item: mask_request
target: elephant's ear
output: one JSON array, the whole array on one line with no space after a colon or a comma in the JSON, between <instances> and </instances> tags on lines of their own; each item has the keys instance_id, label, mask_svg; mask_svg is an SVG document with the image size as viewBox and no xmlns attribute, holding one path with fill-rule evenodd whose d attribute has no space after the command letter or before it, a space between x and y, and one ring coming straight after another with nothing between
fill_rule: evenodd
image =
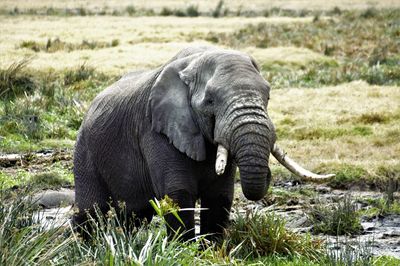
<instances>
[{"instance_id":1,"label":"elephant's ear","mask_svg":"<svg viewBox=\"0 0 400 266\"><path fill-rule=\"evenodd\" d=\"M199 56L193 55L172 62L165 67L160 74L154 84L151 90L147 111L147 115L151 118L152 130L166 135L176 148L187 155L194 160L199 161L205 160L206 156L205 145L205 140L192 116L191 111L189 95L189 85L192 77L182 75L184 68L193 68L188 64L194 60Z\"/></svg>"}]
</instances>

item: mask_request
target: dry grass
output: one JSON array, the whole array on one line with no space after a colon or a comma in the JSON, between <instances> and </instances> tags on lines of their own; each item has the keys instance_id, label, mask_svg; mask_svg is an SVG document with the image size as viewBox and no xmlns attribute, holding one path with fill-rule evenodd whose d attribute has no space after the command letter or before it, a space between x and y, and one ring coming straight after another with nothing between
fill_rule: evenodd
<instances>
[{"instance_id":1,"label":"dry grass","mask_svg":"<svg viewBox=\"0 0 400 266\"><path fill-rule=\"evenodd\" d=\"M0 8L7 8L11 9L17 6L19 9L42 8L46 8L50 7L57 8L75 8L84 7L93 10L100 10L105 8L117 10L122 10L129 6L133 5L138 8L144 8L153 9L158 12L164 7L168 7L173 9L184 8L190 5L197 5L200 11L209 11L215 8L220 0L199 1L165 0L138 0L134 1L124 0L99 0L95 1L77 0L73 1L63 0L54 1L50 0L33 0L29 1L19 0L4 0L0 2ZM272 8L297 9L329 10L337 6L346 9L362 9L370 7L384 8L395 7L400 7L400 2L395 0L385 0L381 1L373 0L355 0L351 1L341 0L326 1L320 0L313 1L295 0L273 0L269 1L259 0L248 1L240 0L233 0L231 1L225 1L229 8L234 10L241 9L252 10Z\"/></svg>"},{"instance_id":2,"label":"dry grass","mask_svg":"<svg viewBox=\"0 0 400 266\"><path fill-rule=\"evenodd\" d=\"M291 155L304 165L312 169L324 164L347 164L361 166L368 171L374 172L380 165L395 165L399 163L400 147L398 136L400 136L400 105L400 92L398 87L378 86L372 86L360 81L337 86L318 89L298 89L294 88L278 90L272 92L269 108L271 117L278 129L278 141ZM364 123L359 119L372 112L388 117L386 122ZM318 129L330 132L342 129L344 133L332 138L319 134ZM371 134L353 133L355 127L371 129ZM312 133L305 134L304 138L298 138L295 132L308 131ZM397 141L390 140L392 135L397 135Z\"/></svg>"},{"instance_id":3,"label":"dry grass","mask_svg":"<svg viewBox=\"0 0 400 266\"><path fill-rule=\"evenodd\" d=\"M22 58L28 55L35 54L35 59L33 63L37 69L53 68L59 70L69 67L76 66L77 62L87 61L101 71L116 74L120 74L136 68L150 68L161 64L169 59L179 50L190 45L201 43L206 44L202 39L209 31L230 33L248 24L260 23L264 22L273 24L299 22L307 23L312 21L312 18L289 18L285 17L267 18L223 18L219 19L200 17L196 18L150 17L127 18L121 17L44 17L22 16L14 17L0 16L1 32L3 39L0 43L0 67L7 66L17 58ZM48 39L59 37L61 41L73 44L79 44L85 41L110 43L116 39L120 42L119 46L95 50L58 51L53 53L35 52L30 49L16 49L25 41L33 41L41 43L46 43ZM262 56L262 52L252 49L251 53ZM266 57L269 58L273 55L283 57L277 53L267 53ZM293 48L288 52L293 55ZM300 51L302 55L309 52Z\"/></svg>"},{"instance_id":4,"label":"dry grass","mask_svg":"<svg viewBox=\"0 0 400 266\"><path fill-rule=\"evenodd\" d=\"M259 64L266 65L289 65L301 67L301 66L305 66L313 62L324 63L335 63L335 60L329 57L317 53L305 48L291 47L273 47L264 49L252 47L244 48L244 52L247 52L255 58Z\"/></svg>"}]
</instances>

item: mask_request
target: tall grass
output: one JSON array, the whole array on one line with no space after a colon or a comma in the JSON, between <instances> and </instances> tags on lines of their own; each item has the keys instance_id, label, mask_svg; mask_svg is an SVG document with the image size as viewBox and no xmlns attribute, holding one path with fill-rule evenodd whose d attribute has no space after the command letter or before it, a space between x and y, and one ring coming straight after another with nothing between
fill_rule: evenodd
<instances>
[{"instance_id":1,"label":"tall grass","mask_svg":"<svg viewBox=\"0 0 400 266\"><path fill-rule=\"evenodd\" d=\"M264 263L274 265L348 265L343 263L350 261L357 263L371 259L371 253L366 249L360 249L356 251L350 245L346 245L340 254L335 249L325 249L322 240L313 239L308 235L302 235L291 232L285 228L285 221L272 213L250 212L245 215L237 215L232 224L227 230L223 241L219 244L207 242L202 236L188 242L181 242L177 234L174 239L167 236L165 220L160 217L155 217L151 223L145 223L137 228L132 228L129 224L130 219L124 209L120 213L112 208L104 215L97 209L89 218L86 225L92 228L90 240L83 240L68 222L59 225L46 220L46 228L40 224L37 218L38 209L29 203L25 195L30 194L25 190L19 190L17 194L11 190L2 190L0 194L2 204L0 208L0 265L7 265L172 265L242 265L248 263Z\"/></svg>"},{"instance_id":2,"label":"tall grass","mask_svg":"<svg viewBox=\"0 0 400 266\"><path fill-rule=\"evenodd\" d=\"M245 215L238 214L235 218L232 224L226 231L227 246L232 248L241 246L237 253L239 257L261 257L271 255L290 256L294 257L298 256L316 259L321 253L322 242L312 239L308 236L299 235L286 229L284 219L272 213L263 213L259 211L250 212Z\"/></svg>"},{"instance_id":3,"label":"tall grass","mask_svg":"<svg viewBox=\"0 0 400 266\"><path fill-rule=\"evenodd\" d=\"M360 214L357 209L356 204L349 195L347 195L334 204L332 203L328 204L327 202L319 202L308 210L308 217L310 221L313 226L313 232L317 234L320 233L337 236L340 235L351 235L358 234L362 232L362 228L360 218Z\"/></svg>"},{"instance_id":4,"label":"tall grass","mask_svg":"<svg viewBox=\"0 0 400 266\"><path fill-rule=\"evenodd\" d=\"M64 227L57 226L53 227L48 230L44 230L39 224L35 223L34 215L38 210L23 197L18 197L14 200L8 199L10 196L7 192L1 191L0 194L2 203L0 207L0 265L45 265L52 261L56 262L64 257L64 253L72 243L73 238L63 237L65 232Z\"/></svg>"},{"instance_id":5,"label":"tall grass","mask_svg":"<svg viewBox=\"0 0 400 266\"><path fill-rule=\"evenodd\" d=\"M45 139L75 139L85 111L89 103L97 93L115 79L99 72L93 67L84 62L75 68L67 69L61 72L41 71L28 68L31 58L15 62L5 69L0 69L0 93L1 97L0 106L0 134L4 139L0 144L0 151L11 151L25 150L39 141Z\"/></svg>"},{"instance_id":6,"label":"tall grass","mask_svg":"<svg viewBox=\"0 0 400 266\"><path fill-rule=\"evenodd\" d=\"M13 98L25 93L31 93L36 89L37 85L34 79L30 74L26 72L26 67L31 61L33 57L29 57L13 63L9 65L9 67L4 69L0 69L0 99Z\"/></svg>"}]
</instances>

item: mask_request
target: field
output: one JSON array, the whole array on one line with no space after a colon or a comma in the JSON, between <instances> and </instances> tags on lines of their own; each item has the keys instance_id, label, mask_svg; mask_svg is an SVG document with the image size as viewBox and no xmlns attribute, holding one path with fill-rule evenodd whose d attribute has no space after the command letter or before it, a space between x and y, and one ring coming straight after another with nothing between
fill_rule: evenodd
<instances>
[{"instance_id":1,"label":"field","mask_svg":"<svg viewBox=\"0 0 400 266\"><path fill-rule=\"evenodd\" d=\"M243 1L153 1L68 1L1 1L0 6L0 138L0 155L23 153L23 161L10 164L0 159L0 183L4 195L27 186L35 189L55 186L38 182L43 174L61 181L57 184L73 186L72 165L71 157L76 135L85 112L94 96L124 74L133 70L153 68L162 64L184 47L200 44L206 44L243 51L252 55L259 64L262 74L272 87L269 113L277 129L278 142L290 155L307 168L320 173L334 172L337 176L323 185L331 189L340 189L353 192L363 190L381 193L380 199L388 202L383 205L370 204L356 213L371 216L372 208L378 208L379 215L399 215L398 190L400 179L400 4L396 1L352 1L349 5L345 1L285 1L253 1L250 5ZM185 246L191 255L199 259L199 264L247 263L270 262L276 265L348 265L334 263L325 251L317 254L296 250L291 254L275 252L245 255L243 250L230 255L228 246L206 249L203 262L193 246ZM276 185L297 179L272 160L273 179ZM369 262L379 265L390 265L396 259L374 255ZM161 233L160 239L154 239L154 247L161 248L165 232L158 227L153 231ZM54 157L46 162L35 155L41 152L49 152ZM93 261L110 260L106 246L103 257L92 256ZM271 189L270 198L282 197L280 189ZM82 246L76 242L67 252L77 252ZM169 246L170 252L183 247L175 243ZM296 198L297 194L288 192L285 199ZM136 246L144 245L143 239L135 239ZM229 240L242 237L231 233ZM180 257L183 265L189 257ZM141 237L149 237L148 232L142 232ZM122 257L115 256L118 265Z\"/></svg>"}]
</instances>

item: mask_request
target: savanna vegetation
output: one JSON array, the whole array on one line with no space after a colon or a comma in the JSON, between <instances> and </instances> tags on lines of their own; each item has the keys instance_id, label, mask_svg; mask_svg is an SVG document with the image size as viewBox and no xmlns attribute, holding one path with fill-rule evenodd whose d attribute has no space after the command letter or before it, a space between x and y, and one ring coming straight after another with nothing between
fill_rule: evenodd
<instances>
[{"instance_id":1,"label":"savanna vegetation","mask_svg":"<svg viewBox=\"0 0 400 266\"><path fill-rule=\"evenodd\" d=\"M346 199L339 204L332 202L318 202L307 211L307 217L315 226L311 234L349 235L360 233L360 216L374 217L400 213L398 190L400 179L400 6L396 1L380 1L375 4L359 0L348 5L343 1L315 1L306 5L301 1L272 1L267 6L264 0L245 5L240 1L205 1L189 3L182 1L123 1L79 1L1 1L0 7L0 154L23 153L22 159L11 166L0 160L1 207L0 212L0 264L89 264L93 263L122 264L168 264L172 261L182 264L240 264L261 263L275 265L360 265L394 265L399 262L390 257L373 257L363 243L357 251L345 248L339 257L325 248L324 241L311 235L291 232L279 216L263 212L237 213L223 243L217 245L204 243L202 239L186 244L175 241L167 242L162 216L133 234L122 230L114 216L104 217L92 244L84 243L69 227L55 226L50 230L44 230L32 219L36 211L18 195L37 189L73 186L72 165L72 151L77 132L85 112L94 96L128 71L153 68L165 62L179 50L189 45L208 44L240 50L251 54L258 62L261 72L272 88L269 113L276 126L279 143L298 161L315 172L333 172L337 176L325 184L332 189L365 189L383 192L381 199L362 199L362 203L370 207L359 210L354 200ZM314 190L287 191L273 188L267 200L279 205L317 196ZM275 183L297 180L289 172L271 160ZM54 154L44 161L37 156L37 152Z\"/></svg>"}]
</instances>

